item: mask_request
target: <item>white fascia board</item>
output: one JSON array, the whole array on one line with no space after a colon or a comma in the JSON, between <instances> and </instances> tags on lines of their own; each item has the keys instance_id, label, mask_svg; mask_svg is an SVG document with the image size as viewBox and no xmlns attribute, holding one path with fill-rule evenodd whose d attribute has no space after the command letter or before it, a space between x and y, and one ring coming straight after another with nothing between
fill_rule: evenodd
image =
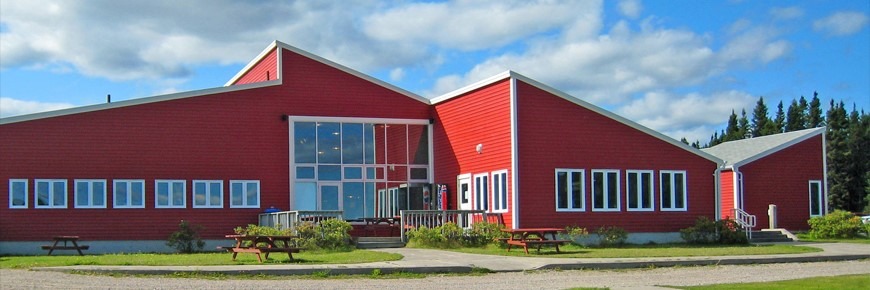
<instances>
[{"instance_id":1,"label":"white fascia board","mask_svg":"<svg viewBox=\"0 0 870 290\"><path fill-rule=\"evenodd\" d=\"M278 46L278 40L274 41L261 52L258 56L254 58L242 69L226 83L225 82L224 86L229 86L233 85L244 75L264 58L273 50ZM281 56L280 51L276 51L277 55L276 68L277 72L275 78L279 80L282 79L280 68L281 68Z\"/></svg>"},{"instance_id":2,"label":"white fascia board","mask_svg":"<svg viewBox=\"0 0 870 290\"><path fill-rule=\"evenodd\" d=\"M229 92L246 90L266 87L270 86L281 85L280 80L271 80L273 81L260 82L248 84L214 88L184 92L140 98L116 102L92 105L77 107L66 109L31 114L4 118L0 119L0 125L29 121L90 112L125 107L188 98Z\"/></svg>"},{"instance_id":3,"label":"white fascia board","mask_svg":"<svg viewBox=\"0 0 870 290\"><path fill-rule=\"evenodd\" d=\"M824 143L824 133L827 127L818 127L811 131L806 134L800 136L796 138L783 143L775 147L762 152L755 155L751 157L744 159L733 164L732 166L742 166L760 159L782 150L792 146L800 143L818 135L822 135L823 145Z\"/></svg>"}]
</instances>

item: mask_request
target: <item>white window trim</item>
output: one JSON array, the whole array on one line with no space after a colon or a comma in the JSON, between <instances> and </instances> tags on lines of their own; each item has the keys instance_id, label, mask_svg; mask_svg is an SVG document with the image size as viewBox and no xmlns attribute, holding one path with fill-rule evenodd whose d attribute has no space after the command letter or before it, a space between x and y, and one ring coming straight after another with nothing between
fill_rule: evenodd
<instances>
[{"instance_id":1,"label":"white window trim","mask_svg":"<svg viewBox=\"0 0 870 290\"><path fill-rule=\"evenodd\" d=\"M593 179L591 182L591 186L592 192L591 196L592 202L592 212L617 212L621 210L621 198L622 200L621 188L620 171L615 169L591 169ZM610 183L605 180L602 184L605 186L604 191L605 194L603 203L605 207L603 208L595 208L595 184L594 179L595 173L603 173L604 178L610 173L616 173L616 179L617 179L615 183L617 187L615 193L617 199L615 208L609 208L609 202L606 197L608 193L608 183Z\"/></svg>"},{"instance_id":2,"label":"white window trim","mask_svg":"<svg viewBox=\"0 0 870 290\"><path fill-rule=\"evenodd\" d=\"M192 208L223 208L224 194L223 180L192 180ZM206 186L204 194L206 204L202 205L197 205L196 200L196 194L197 196L196 188L198 183L204 183ZM220 204L211 204L210 193L209 189L211 185L216 184L214 183L218 184L220 191L219 193L220 197Z\"/></svg>"},{"instance_id":3,"label":"white window trim","mask_svg":"<svg viewBox=\"0 0 870 290\"><path fill-rule=\"evenodd\" d=\"M626 178L625 197L626 195L626 211L637 211L641 212L646 211L655 211L655 195L654 186L655 180L654 178L655 174L653 170L626 170L625 174ZM629 194L630 183L629 174L634 173L639 177L644 174L648 174L650 178L650 183L648 186L648 197L650 200L650 208L645 208L641 207L642 203L641 193L639 190L637 198L638 198L637 203L639 207L635 208L631 208L631 198ZM638 190L642 185L640 177L637 181Z\"/></svg>"},{"instance_id":4,"label":"white window trim","mask_svg":"<svg viewBox=\"0 0 870 290\"><path fill-rule=\"evenodd\" d=\"M490 182L492 188L490 191L491 208L493 213L504 213L508 212L508 205L507 200L509 200L509 186L508 171L505 169L491 172ZM497 176L503 174L505 177L504 182L498 188L496 185ZM501 208L499 205L503 199L505 202L505 207ZM503 187L504 192L500 192Z\"/></svg>"},{"instance_id":5,"label":"white window trim","mask_svg":"<svg viewBox=\"0 0 870 290\"><path fill-rule=\"evenodd\" d=\"M34 198L34 208L49 209L68 208L68 181L65 179L34 179L34 188L33 192ZM54 193L49 191L48 198L48 205L44 205L40 206L37 201L38 201L38 193L37 191L39 182L47 182L51 185L56 182L62 182L64 185L64 201L63 205L59 205L55 206L53 201ZM49 186L50 191L55 187Z\"/></svg>"},{"instance_id":6,"label":"white window trim","mask_svg":"<svg viewBox=\"0 0 870 290\"><path fill-rule=\"evenodd\" d=\"M89 208L94 209L107 208L107 179L74 179L74 208L78 208L87 209ZM95 205L91 204L93 198L94 184L97 182L102 182L103 201L103 205ZM79 205L79 183L87 183L89 192L88 193L88 199L86 205Z\"/></svg>"},{"instance_id":7,"label":"white window trim","mask_svg":"<svg viewBox=\"0 0 870 290\"><path fill-rule=\"evenodd\" d=\"M259 180L230 180L230 208L260 208L261 200L261 185ZM233 184L242 183L243 190L247 188L247 183L255 183L257 186L257 205L251 205L247 204L247 199L243 196L242 200L243 204L241 205L234 205L232 201L233 199L233 191L232 193ZM319 200L319 192L318 195L318 208L320 203Z\"/></svg>"},{"instance_id":8,"label":"white window trim","mask_svg":"<svg viewBox=\"0 0 870 290\"><path fill-rule=\"evenodd\" d=\"M9 179L9 209L27 209L29 205L29 179ZM13 183L24 183L24 205L17 205L17 206L13 204Z\"/></svg>"},{"instance_id":9,"label":"white window trim","mask_svg":"<svg viewBox=\"0 0 870 290\"><path fill-rule=\"evenodd\" d=\"M162 179L164 180L155 180L154 189L154 193L155 201L154 199L155 208L186 208L187 191L186 188L187 183L186 180ZM168 197L169 205L161 205L158 203L159 199L159 194L158 192L159 188L158 184L165 182L170 183L169 190L173 189L172 188L171 184L180 182L182 185L182 205L172 205L172 191L168 192L169 196Z\"/></svg>"},{"instance_id":10,"label":"white window trim","mask_svg":"<svg viewBox=\"0 0 870 290\"><path fill-rule=\"evenodd\" d=\"M112 195L113 199L112 203L114 208L145 208L145 200L147 189L146 185L145 180L139 179L114 179L113 182L113 191ZM119 182L123 182L127 183L127 204L123 205L116 204L117 200L116 196L117 194L116 190L120 187L118 184ZM132 190L132 183L142 183L142 205L132 205L132 199L133 195Z\"/></svg>"},{"instance_id":11,"label":"white window trim","mask_svg":"<svg viewBox=\"0 0 870 290\"><path fill-rule=\"evenodd\" d=\"M554 197L556 212L581 212L586 211L586 193L585 188L586 182L585 169L570 169L556 168L554 175L555 193ZM581 208L574 208L570 207L573 203L573 196L571 193L573 192L573 188L568 189L567 199L568 208L560 208L558 202L558 188L559 186L558 175L561 171L567 174L568 181L569 185L573 185L572 173L581 173L582 182L580 191L581 191Z\"/></svg>"},{"instance_id":12,"label":"white window trim","mask_svg":"<svg viewBox=\"0 0 870 290\"><path fill-rule=\"evenodd\" d=\"M488 212L491 211L491 204L488 199L490 196L489 192L491 192L490 185L490 180L489 173L482 173L473 175L472 180L472 210L483 210ZM487 192L480 194L478 186L478 180L486 176L486 183L484 188ZM479 199L482 198L481 197L488 200L483 201Z\"/></svg>"},{"instance_id":13,"label":"white window trim","mask_svg":"<svg viewBox=\"0 0 870 290\"><path fill-rule=\"evenodd\" d=\"M822 180L809 180L808 184L809 204L809 213L811 217L823 216L825 213L825 206L824 199L825 201L822 185ZM819 196L817 202L819 202L819 214L815 215L812 212L813 194L812 190L812 186L814 183L818 185L819 193L818 191Z\"/></svg>"},{"instance_id":14,"label":"white window trim","mask_svg":"<svg viewBox=\"0 0 870 290\"><path fill-rule=\"evenodd\" d=\"M660 201L659 203L661 211L665 211L680 212L688 211L688 192L687 175L687 171L683 170L659 170L660 197ZM661 196L664 194L664 184L662 176L664 174L670 174L670 184L671 186L670 191L673 195L671 197L672 207L668 208L665 208L662 201L665 199ZM682 174L683 178L682 177L683 190L682 195L683 203L683 207L681 208L674 207L677 196L675 192L675 185L677 180L673 177L677 174Z\"/></svg>"}]
</instances>

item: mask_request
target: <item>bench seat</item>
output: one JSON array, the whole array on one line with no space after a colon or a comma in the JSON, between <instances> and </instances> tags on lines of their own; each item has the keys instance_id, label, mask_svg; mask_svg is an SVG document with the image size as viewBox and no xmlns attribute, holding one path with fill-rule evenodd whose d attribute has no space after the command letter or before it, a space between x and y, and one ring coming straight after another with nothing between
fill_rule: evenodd
<instances>
[{"instance_id":1,"label":"bench seat","mask_svg":"<svg viewBox=\"0 0 870 290\"><path fill-rule=\"evenodd\" d=\"M519 240L515 240L507 239L506 242L508 245L508 251L510 251L512 245L521 246L523 247L525 253L528 254L528 249L529 245L536 246L536 250L539 252L542 245L554 245L557 252L560 252L559 246L570 242L572 241L566 240L549 240L537 239Z\"/></svg>"},{"instance_id":2,"label":"bench seat","mask_svg":"<svg viewBox=\"0 0 870 290\"><path fill-rule=\"evenodd\" d=\"M59 246L43 245L40 247L44 250L87 250L89 249L89 245L71 246Z\"/></svg>"}]
</instances>

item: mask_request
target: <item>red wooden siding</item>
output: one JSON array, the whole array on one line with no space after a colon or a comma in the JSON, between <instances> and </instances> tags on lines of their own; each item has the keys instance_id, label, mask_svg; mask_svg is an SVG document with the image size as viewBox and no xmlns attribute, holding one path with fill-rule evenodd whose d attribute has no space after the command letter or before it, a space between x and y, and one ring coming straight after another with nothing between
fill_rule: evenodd
<instances>
[{"instance_id":1,"label":"red wooden siding","mask_svg":"<svg viewBox=\"0 0 870 290\"><path fill-rule=\"evenodd\" d=\"M514 177L511 171L510 116L510 79L505 79L435 105L434 110L435 123L433 144L435 153L434 165L436 169L435 174L435 182L448 184L449 192L449 208L457 208L456 192L457 175L489 173L498 170L508 169L508 209L512 207L510 196L513 192L510 181ZM503 214L505 224L510 225L512 223L510 213ZM478 154L476 150L477 144L483 144L482 153ZM490 191L493 183L490 177Z\"/></svg>"},{"instance_id":2,"label":"red wooden siding","mask_svg":"<svg viewBox=\"0 0 870 290\"><path fill-rule=\"evenodd\" d=\"M744 211L757 216L758 228L769 228L767 211L769 204L776 204L778 213L778 227L793 230L805 230L809 229L807 222L809 218L809 180L823 181L824 177L822 146L822 134L804 141L745 165L741 166L738 170L743 173L744 185Z\"/></svg>"},{"instance_id":3,"label":"red wooden siding","mask_svg":"<svg viewBox=\"0 0 870 290\"><path fill-rule=\"evenodd\" d=\"M734 191L734 172L729 170L724 170L720 172L720 191L721 201L720 214L720 218L725 219L733 218L734 216L733 209L735 208Z\"/></svg>"},{"instance_id":4,"label":"red wooden siding","mask_svg":"<svg viewBox=\"0 0 870 290\"><path fill-rule=\"evenodd\" d=\"M233 85L237 85L251 83L273 80L277 78L277 55L278 47L264 57L240 77Z\"/></svg>"},{"instance_id":5,"label":"red wooden siding","mask_svg":"<svg viewBox=\"0 0 870 290\"><path fill-rule=\"evenodd\" d=\"M8 204L8 179L13 178L29 178L29 209L9 209L8 205L0 207L0 239L7 241L46 240L55 235L78 235L87 240L165 240L181 220L204 226L203 239L221 239L235 227L257 222L257 215L270 205L286 210L289 203L288 122L282 121L281 115L361 117L428 119L430 111L426 104L300 55L283 50L284 81L282 85L171 100L9 124L0 126L0 200ZM33 180L55 178L68 180L68 209L34 209ZM74 209L74 179L107 179L107 209ZM187 184L187 209L154 209L154 179L184 179ZM145 209L113 209L113 179L145 179ZM211 179L224 181L224 207L220 209L192 209L192 180ZM261 180L260 209L229 209L229 180Z\"/></svg>"},{"instance_id":6,"label":"red wooden siding","mask_svg":"<svg viewBox=\"0 0 870 290\"><path fill-rule=\"evenodd\" d=\"M632 232L673 232L692 225L698 216L714 217L715 207L713 174L716 167L715 163L602 115L544 91L521 81L517 81L517 91L519 166L519 206L520 226L525 227L578 225L593 230L603 226L617 226ZM555 212L555 168L586 169L586 212ZM617 212L592 212L591 193L591 169L620 169L621 210ZM654 170L655 212L632 212L626 210L625 170ZM687 170L687 198L688 212L663 212L659 210L659 170Z\"/></svg>"}]
</instances>

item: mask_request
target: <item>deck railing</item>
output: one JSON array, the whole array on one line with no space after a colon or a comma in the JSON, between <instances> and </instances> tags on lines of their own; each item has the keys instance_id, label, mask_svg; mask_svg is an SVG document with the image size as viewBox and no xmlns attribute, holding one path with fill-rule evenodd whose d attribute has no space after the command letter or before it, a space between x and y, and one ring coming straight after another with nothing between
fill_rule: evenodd
<instances>
[{"instance_id":1,"label":"deck railing","mask_svg":"<svg viewBox=\"0 0 870 290\"><path fill-rule=\"evenodd\" d=\"M282 211L278 212L266 213L259 214L259 226L265 226L274 227L282 230L290 228L295 232L296 226L301 223L308 221L316 223L327 219L331 219L335 218L339 219L343 219L343 211Z\"/></svg>"},{"instance_id":2,"label":"deck railing","mask_svg":"<svg viewBox=\"0 0 870 290\"><path fill-rule=\"evenodd\" d=\"M501 214L489 213L483 210L402 210L400 213L400 219L401 239L407 242L406 232L419 227L433 228L444 224L450 222L454 223L462 228L470 228L473 223L486 221L487 222L503 224Z\"/></svg>"},{"instance_id":3,"label":"deck railing","mask_svg":"<svg viewBox=\"0 0 870 290\"><path fill-rule=\"evenodd\" d=\"M735 208L734 211L734 218L738 225L740 225L746 233L748 239L751 239L752 232L752 228L756 227L756 216L749 214L741 209Z\"/></svg>"}]
</instances>

